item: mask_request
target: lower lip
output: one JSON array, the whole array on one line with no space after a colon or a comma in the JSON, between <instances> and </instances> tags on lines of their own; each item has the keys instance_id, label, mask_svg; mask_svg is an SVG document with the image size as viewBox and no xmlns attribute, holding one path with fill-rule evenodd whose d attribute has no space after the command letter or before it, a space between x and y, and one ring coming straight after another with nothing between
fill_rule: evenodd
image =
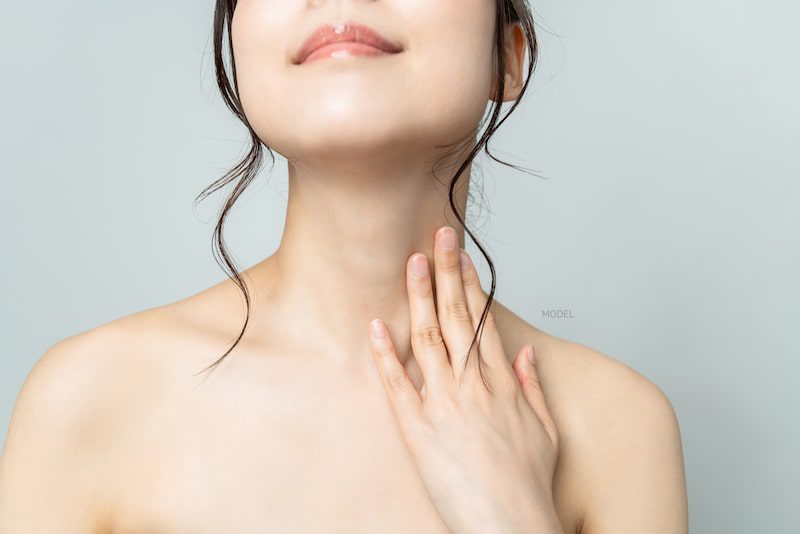
<instances>
[{"instance_id":1,"label":"lower lip","mask_svg":"<svg viewBox=\"0 0 800 534\"><path fill-rule=\"evenodd\" d=\"M318 59L329 58L339 58L351 56L369 56L388 55L392 53L363 43L351 42L339 42L323 46L312 52L301 64L304 64Z\"/></svg>"}]
</instances>

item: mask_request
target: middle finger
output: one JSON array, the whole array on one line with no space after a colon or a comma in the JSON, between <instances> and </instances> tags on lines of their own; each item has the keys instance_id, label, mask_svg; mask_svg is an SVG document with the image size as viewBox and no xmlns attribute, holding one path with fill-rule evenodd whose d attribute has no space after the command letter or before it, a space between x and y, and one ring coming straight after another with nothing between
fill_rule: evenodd
<instances>
[{"instance_id":1,"label":"middle finger","mask_svg":"<svg viewBox=\"0 0 800 534\"><path fill-rule=\"evenodd\" d=\"M446 226L439 229L435 235L434 262L437 314L442 330L442 335L448 351L453 369L453 376L458 380L464 372L468 372L470 367L478 364L477 344L472 350L466 371L464 369L464 361L467 356L474 334L471 317L463 286L460 267L460 249L456 232L452 227Z\"/></svg>"}]
</instances>

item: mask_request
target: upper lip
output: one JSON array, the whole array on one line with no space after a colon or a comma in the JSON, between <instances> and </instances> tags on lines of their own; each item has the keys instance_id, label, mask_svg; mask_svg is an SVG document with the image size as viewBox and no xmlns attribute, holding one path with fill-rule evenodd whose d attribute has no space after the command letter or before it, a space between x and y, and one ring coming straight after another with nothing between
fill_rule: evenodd
<instances>
[{"instance_id":1,"label":"upper lip","mask_svg":"<svg viewBox=\"0 0 800 534\"><path fill-rule=\"evenodd\" d=\"M402 50L400 45L384 37L375 30L365 25L351 21L322 24L309 35L295 55L294 64L302 63L312 52L325 45L337 42L357 42L367 44L393 54Z\"/></svg>"}]
</instances>

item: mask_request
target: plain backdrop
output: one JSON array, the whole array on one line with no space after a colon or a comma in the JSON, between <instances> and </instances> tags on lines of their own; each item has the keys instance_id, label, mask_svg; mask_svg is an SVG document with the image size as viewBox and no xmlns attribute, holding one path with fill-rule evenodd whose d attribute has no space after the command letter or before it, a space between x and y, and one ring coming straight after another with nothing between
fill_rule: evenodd
<instances>
[{"instance_id":1,"label":"plain backdrop","mask_svg":"<svg viewBox=\"0 0 800 534\"><path fill-rule=\"evenodd\" d=\"M547 181L480 158L474 178L484 185L487 204L471 207L471 222L497 264L497 299L543 330L590 346L629 365L658 385L670 397L679 419L685 455L692 533L788 532L797 526L800 439L799 336L800 332L800 46L796 37L800 4L789 0L561 1L535 1L541 47L540 65L523 104L492 141L498 157L545 175ZM211 254L211 233L220 195L192 209L194 196L236 162L246 145L245 131L222 104L213 82L211 32L213 1L130 2L41 0L3 5L0 102L2 340L0 372L0 435L4 439L18 389L37 358L57 341L122 316L185 297L226 278ZM275 251L282 231L287 188L284 159L265 169L235 208L225 236L240 266L249 266ZM550 309L569 309L571 318L543 318ZM491 279L485 261L480 263L485 288Z\"/></svg>"}]
</instances>

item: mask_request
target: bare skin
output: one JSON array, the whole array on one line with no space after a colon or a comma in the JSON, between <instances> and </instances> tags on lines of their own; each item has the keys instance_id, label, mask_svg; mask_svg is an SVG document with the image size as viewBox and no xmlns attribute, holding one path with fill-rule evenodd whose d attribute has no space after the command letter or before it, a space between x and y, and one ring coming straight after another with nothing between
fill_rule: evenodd
<instances>
[{"instance_id":1,"label":"bare skin","mask_svg":"<svg viewBox=\"0 0 800 534\"><path fill-rule=\"evenodd\" d=\"M136 313L59 341L36 362L17 399L0 465L0 533L262 532L443 533L446 529L431 504L406 449L370 351L368 324L377 317L388 325L397 354L417 387L422 379L409 340L409 309L403 270L410 255L419 251L431 257L434 232L445 223L455 227L462 248L465 230L455 224L444 187L471 147L456 152L433 172L449 146L471 134L490 100L519 98L526 41L518 25L507 35L508 61L503 95L498 94L493 63L496 2L487 0L392 0L352 3L269 0L239 0L232 31L241 101L255 132L289 162L289 192L284 233L277 251L245 272L253 307L245 338L203 384L195 373L218 358L238 336L244 317L243 297L229 279L183 300ZM672 405L653 383L624 365L588 347L546 334L496 301L492 309L509 363L526 343L535 347L543 390L561 438L552 496L566 534L686 533L687 509L680 435ZM401 53L382 56L320 60L307 65L290 61L309 32L320 23L353 17L403 45ZM465 214L469 188L460 187L453 201Z\"/></svg>"},{"instance_id":2,"label":"bare skin","mask_svg":"<svg viewBox=\"0 0 800 534\"><path fill-rule=\"evenodd\" d=\"M377 371L366 366L350 368L266 342L262 337L249 338L198 388L199 378L189 376L211 360L239 329L234 312L242 302L231 282L226 281L184 300L131 315L61 341L42 356L27 380L16 406L0 471L0 532L349 532L447 532L431 506L401 440ZM679 433L668 401L652 383L629 368L592 349L546 334L495 301L492 309L509 356L529 342L536 347L543 389L563 440L553 486L554 503L565 532L684 532L687 513ZM412 377L419 375L412 359L407 367Z\"/></svg>"}]
</instances>

